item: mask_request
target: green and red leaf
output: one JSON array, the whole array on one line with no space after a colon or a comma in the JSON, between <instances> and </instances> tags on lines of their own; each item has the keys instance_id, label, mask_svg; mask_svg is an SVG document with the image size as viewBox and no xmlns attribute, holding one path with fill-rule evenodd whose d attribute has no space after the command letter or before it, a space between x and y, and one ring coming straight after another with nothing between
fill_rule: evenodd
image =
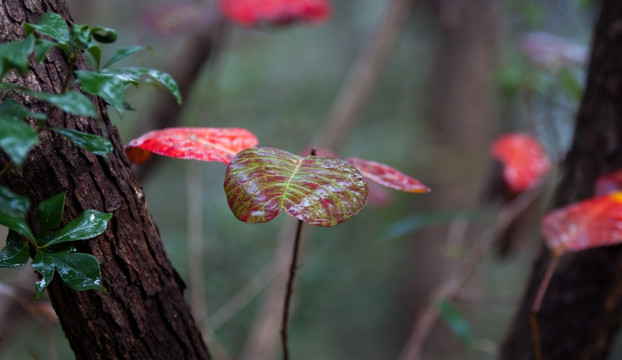
<instances>
[{"instance_id":1,"label":"green and red leaf","mask_svg":"<svg viewBox=\"0 0 622 360\"><path fill-rule=\"evenodd\" d=\"M537 140L529 135L521 133L510 133L499 137L492 145L491 150L492 155L503 164L503 178L510 191L516 194L521 192L535 185L550 168L550 161Z\"/></svg>"},{"instance_id":2,"label":"green and red leaf","mask_svg":"<svg viewBox=\"0 0 622 360\"><path fill-rule=\"evenodd\" d=\"M283 210L290 215L310 224L321 226L331 226L336 225L356 215L366 204L369 188L362 174L353 166L342 160L319 156L302 157L282 150L268 147L260 147L245 150L236 155L231 161L226 170L224 187L229 206L236 217L242 221L249 223L258 223L270 221Z\"/></svg>"},{"instance_id":3,"label":"green and red leaf","mask_svg":"<svg viewBox=\"0 0 622 360\"><path fill-rule=\"evenodd\" d=\"M144 162L154 153L169 157L207 161L218 161L227 164L238 152L257 145L259 140L248 130L237 128L169 128L149 132L129 142L125 149L127 155L132 163L139 164Z\"/></svg>"},{"instance_id":4,"label":"green and red leaf","mask_svg":"<svg viewBox=\"0 0 622 360\"><path fill-rule=\"evenodd\" d=\"M597 247L617 244L622 242L622 192L614 192L609 194L574 203L551 212L545 216L542 222L542 230L547 245L558 257L567 251L579 251Z\"/></svg>"},{"instance_id":5,"label":"green and red leaf","mask_svg":"<svg viewBox=\"0 0 622 360\"><path fill-rule=\"evenodd\" d=\"M384 186L392 188L397 190L415 193L421 193L430 192L429 188L419 181L406 175L387 165L373 161L354 157L344 159L358 169L366 178Z\"/></svg>"}]
</instances>

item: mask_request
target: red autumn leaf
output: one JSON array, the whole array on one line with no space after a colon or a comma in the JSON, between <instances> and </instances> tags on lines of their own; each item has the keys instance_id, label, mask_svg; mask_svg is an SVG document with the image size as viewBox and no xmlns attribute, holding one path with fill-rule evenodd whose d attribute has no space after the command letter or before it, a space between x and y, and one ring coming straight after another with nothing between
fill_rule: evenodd
<instances>
[{"instance_id":1,"label":"red autumn leaf","mask_svg":"<svg viewBox=\"0 0 622 360\"><path fill-rule=\"evenodd\" d=\"M327 0L220 0L219 3L221 11L226 18L234 22L244 26L269 25L286 25L295 22L319 22L326 19L330 12L330 6Z\"/></svg>"},{"instance_id":2,"label":"red autumn leaf","mask_svg":"<svg viewBox=\"0 0 622 360\"><path fill-rule=\"evenodd\" d=\"M550 168L550 162L538 141L529 135L521 133L511 133L499 137L493 144L491 148L492 155L500 161L503 165L503 178L510 191L514 193L519 193L535 185Z\"/></svg>"},{"instance_id":3,"label":"red autumn leaf","mask_svg":"<svg viewBox=\"0 0 622 360\"><path fill-rule=\"evenodd\" d=\"M218 161L227 164L238 152L257 145L258 141L254 135L247 130L239 128L169 128L149 132L129 142L125 149L127 155L132 163L140 164L148 159L151 153L178 158L206 161Z\"/></svg>"},{"instance_id":4,"label":"red autumn leaf","mask_svg":"<svg viewBox=\"0 0 622 360\"><path fill-rule=\"evenodd\" d=\"M613 192L622 190L622 169L606 174L599 177L595 183L595 187L594 194L597 196L604 195Z\"/></svg>"},{"instance_id":5,"label":"red autumn leaf","mask_svg":"<svg viewBox=\"0 0 622 360\"><path fill-rule=\"evenodd\" d=\"M421 193L430 192L429 188L419 181L404 174L384 164L369 160L353 157L344 159L355 167L368 179L387 187L402 191L416 193Z\"/></svg>"},{"instance_id":6,"label":"red autumn leaf","mask_svg":"<svg viewBox=\"0 0 622 360\"><path fill-rule=\"evenodd\" d=\"M622 192L615 192L606 195L571 204L565 207L552 211L544 217L542 224L542 230L548 247L558 256L567 251L577 251L597 247L622 243Z\"/></svg>"},{"instance_id":7,"label":"red autumn leaf","mask_svg":"<svg viewBox=\"0 0 622 360\"><path fill-rule=\"evenodd\" d=\"M241 152L232 159L226 170L224 188L229 207L237 218L248 223L261 223L273 220L282 210L290 215L310 224L321 226L334 226L356 215L366 204L369 191L367 182L356 168L342 160L319 156L302 157L282 150L268 147L255 147Z\"/></svg>"}]
</instances>

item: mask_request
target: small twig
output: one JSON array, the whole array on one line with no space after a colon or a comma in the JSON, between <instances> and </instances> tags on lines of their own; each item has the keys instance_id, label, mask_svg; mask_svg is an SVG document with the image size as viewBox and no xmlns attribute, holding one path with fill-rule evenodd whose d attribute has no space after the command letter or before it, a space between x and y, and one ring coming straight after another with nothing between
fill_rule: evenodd
<instances>
[{"instance_id":1,"label":"small twig","mask_svg":"<svg viewBox=\"0 0 622 360\"><path fill-rule=\"evenodd\" d=\"M409 341L401 356L402 360L419 359L423 343L439 315L438 310L433 304L438 301L452 299L479 264L481 259L490 249L499 236L509 227L513 220L523 212L526 208L540 197L546 188L549 177L547 177L537 186L523 193L502 208L495 219L494 226L482 235L476 245L466 258L462 266L455 270L446 280L441 283L431 292L429 304L416 316L414 328Z\"/></svg>"},{"instance_id":2,"label":"small twig","mask_svg":"<svg viewBox=\"0 0 622 360\"><path fill-rule=\"evenodd\" d=\"M542 355L539 330L537 316L540 309L546 291L554 273L559 263L560 256L554 254L553 257L549 263L545 274L538 289L530 314L530 322L534 354L536 360L542 360Z\"/></svg>"},{"instance_id":3,"label":"small twig","mask_svg":"<svg viewBox=\"0 0 622 360\"><path fill-rule=\"evenodd\" d=\"M294 244L292 260L290 266L286 292L285 296L281 328L281 334L283 354L283 360L289 360L289 351L287 343L287 326L291 299L293 291L293 284L296 271L299 248L303 221L299 220L298 222Z\"/></svg>"}]
</instances>

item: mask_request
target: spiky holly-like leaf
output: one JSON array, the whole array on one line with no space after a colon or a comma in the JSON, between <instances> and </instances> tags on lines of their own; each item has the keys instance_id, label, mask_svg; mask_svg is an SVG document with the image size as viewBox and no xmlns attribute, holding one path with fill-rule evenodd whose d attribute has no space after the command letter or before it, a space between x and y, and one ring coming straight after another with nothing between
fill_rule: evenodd
<instances>
[{"instance_id":1,"label":"spiky holly-like leaf","mask_svg":"<svg viewBox=\"0 0 622 360\"><path fill-rule=\"evenodd\" d=\"M313 225L326 226L336 225L356 215L366 204L369 191L367 182L356 168L342 160L318 156L301 157L282 150L268 147L260 147L245 150L236 155L226 169L224 186L229 206L237 218L247 223L258 223L270 221L283 210L290 215Z\"/></svg>"},{"instance_id":2,"label":"spiky holly-like leaf","mask_svg":"<svg viewBox=\"0 0 622 360\"><path fill-rule=\"evenodd\" d=\"M170 128L149 132L129 142L125 149L127 155L131 162L138 164L145 162L149 158L151 153L178 158L206 161L218 161L227 164L238 152L258 144L257 138L247 130L239 128Z\"/></svg>"},{"instance_id":3,"label":"spiky holly-like leaf","mask_svg":"<svg viewBox=\"0 0 622 360\"><path fill-rule=\"evenodd\" d=\"M510 191L514 193L519 193L535 185L550 168L550 161L537 140L529 135L521 133L510 133L499 137L493 144L491 148L492 155L500 161L503 165L503 178Z\"/></svg>"},{"instance_id":4,"label":"spiky holly-like leaf","mask_svg":"<svg viewBox=\"0 0 622 360\"><path fill-rule=\"evenodd\" d=\"M547 245L556 255L560 255L567 251L578 251L596 247L617 244L622 242L622 192L615 192L609 194L574 203L551 212L544 217L542 223L542 229Z\"/></svg>"},{"instance_id":5,"label":"spiky holly-like leaf","mask_svg":"<svg viewBox=\"0 0 622 360\"><path fill-rule=\"evenodd\" d=\"M430 192L429 188L419 181L406 175L387 165L373 161L354 157L351 157L344 160L356 167L364 176L373 181L384 186L392 188L397 190L415 193L421 193Z\"/></svg>"},{"instance_id":6,"label":"spiky holly-like leaf","mask_svg":"<svg viewBox=\"0 0 622 360\"><path fill-rule=\"evenodd\" d=\"M330 12L330 4L325 0L220 0L219 4L224 17L236 23L246 26L271 25L284 25L296 22L318 22L326 19Z\"/></svg>"}]
</instances>

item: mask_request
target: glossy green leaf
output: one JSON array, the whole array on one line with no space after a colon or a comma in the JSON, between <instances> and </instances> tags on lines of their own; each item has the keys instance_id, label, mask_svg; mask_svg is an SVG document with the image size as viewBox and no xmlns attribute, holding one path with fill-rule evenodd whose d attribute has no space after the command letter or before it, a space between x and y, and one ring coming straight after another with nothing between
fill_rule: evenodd
<instances>
[{"instance_id":1,"label":"glossy green leaf","mask_svg":"<svg viewBox=\"0 0 622 360\"><path fill-rule=\"evenodd\" d=\"M88 25L84 24L71 24L71 38L72 46L78 49L85 50L88 48L91 42L92 33L92 29Z\"/></svg>"},{"instance_id":2,"label":"glossy green leaf","mask_svg":"<svg viewBox=\"0 0 622 360\"><path fill-rule=\"evenodd\" d=\"M24 122L16 119L2 116L0 116L0 147L9 157L17 167L21 167L23 164L29 152L39 141L39 137L34 129Z\"/></svg>"},{"instance_id":3,"label":"glossy green leaf","mask_svg":"<svg viewBox=\"0 0 622 360\"><path fill-rule=\"evenodd\" d=\"M10 230L6 240L6 245L0 254L0 268L5 267L12 268L22 266L27 262L29 258L28 243L20 238L19 234L12 230Z\"/></svg>"},{"instance_id":4,"label":"glossy green leaf","mask_svg":"<svg viewBox=\"0 0 622 360\"><path fill-rule=\"evenodd\" d=\"M106 292L105 288L102 286L100 265L95 257L89 254L81 253L49 253L48 256L52 265L65 284L70 288L77 291L96 290Z\"/></svg>"},{"instance_id":5,"label":"glossy green leaf","mask_svg":"<svg viewBox=\"0 0 622 360\"><path fill-rule=\"evenodd\" d=\"M20 234L34 241L35 237L25 220L13 215L8 213L0 212L0 225L3 225L10 229L15 231Z\"/></svg>"},{"instance_id":6,"label":"glossy green leaf","mask_svg":"<svg viewBox=\"0 0 622 360\"><path fill-rule=\"evenodd\" d=\"M49 246L65 242L90 239L103 233L106 229L108 222L113 215L110 213L102 213L95 210L86 210L76 218L66 225L62 230L52 233L45 237L42 248L48 248Z\"/></svg>"},{"instance_id":7,"label":"glossy green leaf","mask_svg":"<svg viewBox=\"0 0 622 360\"><path fill-rule=\"evenodd\" d=\"M53 229L58 225L61 219L64 209L66 191L65 191L46 199L39 203L38 209L39 225L40 226L39 233L39 237L44 237Z\"/></svg>"},{"instance_id":8,"label":"glossy green leaf","mask_svg":"<svg viewBox=\"0 0 622 360\"><path fill-rule=\"evenodd\" d=\"M7 213L15 217L21 218L25 218L26 215L30 207L30 203L29 199L23 196L14 193L6 187L0 186L0 213Z\"/></svg>"},{"instance_id":9,"label":"glossy green leaf","mask_svg":"<svg viewBox=\"0 0 622 360\"><path fill-rule=\"evenodd\" d=\"M48 102L54 105L64 111L72 114L96 118L98 115L94 105L84 94L75 91L71 91L61 94L56 94L37 92L18 85L7 83L0 83L0 90L16 90L23 93Z\"/></svg>"},{"instance_id":10,"label":"glossy green leaf","mask_svg":"<svg viewBox=\"0 0 622 360\"><path fill-rule=\"evenodd\" d=\"M443 300L436 302L436 306L439 310L442 317L448 325L452 332L467 346L472 346L474 342L474 338L470 324L468 322L455 306L448 301Z\"/></svg>"},{"instance_id":11,"label":"glossy green leaf","mask_svg":"<svg viewBox=\"0 0 622 360\"><path fill-rule=\"evenodd\" d=\"M16 41L0 44L0 77L5 75L10 69L15 68L22 72L26 71L29 65L28 60L29 54L33 52L35 43L33 35L29 35L20 41Z\"/></svg>"},{"instance_id":12,"label":"glossy green leaf","mask_svg":"<svg viewBox=\"0 0 622 360\"><path fill-rule=\"evenodd\" d=\"M53 39L62 44L68 44L70 39L69 32L65 20L58 14L50 12L42 14L37 24L32 24L26 23L24 26L27 32L35 31L41 34L48 36Z\"/></svg>"},{"instance_id":13,"label":"glossy green leaf","mask_svg":"<svg viewBox=\"0 0 622 360\"><path fill-rule=\"evenodd\" d=\"M86 51L86 55L87 53L92 59L95 64L96 69L99 70L100 66L101 58L101 49L99 46L95 45L90 45Z\"/></svg>"},{"instance_id":14,"label":"glossy green leaf","mask_svg":"<svg viewBox=\"0 0 622 360\"><path fill-rule=\"evenodd\" d=\"M269 221L278 215L282 209L288 214L313 225L332 226L340 223L356 215L365 206L369 192L368 184L356 168L342 160L318 156L301 157L282 150L266 147L259 147L245 150L237 154L231 161L226 170L224 187L229 206L237 218L247 223L257 223Z\"/></svg>"},{"instance_id":15,"label":"glossy green leaf","mask_svg":"<svg viewBox=\"0 0 622 360\"><path fill-rule=\"evenodd\" d=\"M55 127L51 129L61 134L80 147L96 155L107 157L112 152L114 148L111 142L107 139L101 136L80 132L80 131L63 128L57 128Z\"/></svg>"},{"instance_id":16,"label":"glossy green leaf","mask_svg":"<svg viewBox=\"0 0 622 360\"><path fill-rule=\"evenodd\" d=\"M115 30L111 28L98 26L99 27L93 27L91 31L93 39L101 43L109 44L115 42L117 38L117 34Z\"/></svg>"},{"instance_id":17,"label":"glossy green leaf","mask_svg":"<svg viewBox=\"0 0 622 360\"><path fill-rule=\"evenodd\" d=\"M36 289L35 298L38 299L40 298L43 292L49 285L53 279L54 273L54 264L49 254L42 251L37 251L35 255L31 264L32 268L41 274L41 278L36 284Z\"/></svg>"},{"instance_id":18,"label":"glossy green leaf","mask_svg":"<svg viewBox=\"0 0 622 360\"><path fill-rule=\"evenodd\" d=\"M0 106L0 117L11 117L17 119L31 118L39 120L45 120L47 115L40 113L36 113L32 112L28 109L19 103L11 99L5 99Z\"/></svg>"},{"instance_id":19,"label":"glossy green leaf","mask_svg":"<svg viewBox=\"0 0 622 360\"><path fill-rule=\"evenodd\" d=\"M120 78L136 83L142 80L153 85L162 85L170 91L177 100L178 104L182 104L182 98L177 84L170 74L163 71L140 67L130 67L111 70L106 70L106 73L114 74Z\"/></svg>"},{"instance_id":20,"label":"glossy green leaf","mask_svg":"<svg viewBox=\"0 0 622 360\"><path fill-rule=\"evenodd\" d=\"M110 74L87 71L75 71L79 82L85 92L98 96L109 102L120 115L124 112L125 89L130 83Z\"/></svg>"},{"instance_id":21,"label":"glossy green leaf","mask_svg":"<svg viewBox=\"0 0 622 360\"><path fill-rule=\"evenodd\" d=\"M38 64L39 63L41 63L45 58L47 54L52 47L56 46L57 43L54 42L49 40L43 39L36 39L35 44L35 51Z\"/></svg>"},{"instance_id":22,"label":"glossy green leaf","mask_svg":"<svg viewBox=\"0 0 622 360\"><path fill-rule=\"evenodd\" d=\"M114 64L123 60L147 48L143 46L132 46L126 48L118 49L113 55L103 66L103 68L107 68Z\"/></svg>"}]
</instances>

